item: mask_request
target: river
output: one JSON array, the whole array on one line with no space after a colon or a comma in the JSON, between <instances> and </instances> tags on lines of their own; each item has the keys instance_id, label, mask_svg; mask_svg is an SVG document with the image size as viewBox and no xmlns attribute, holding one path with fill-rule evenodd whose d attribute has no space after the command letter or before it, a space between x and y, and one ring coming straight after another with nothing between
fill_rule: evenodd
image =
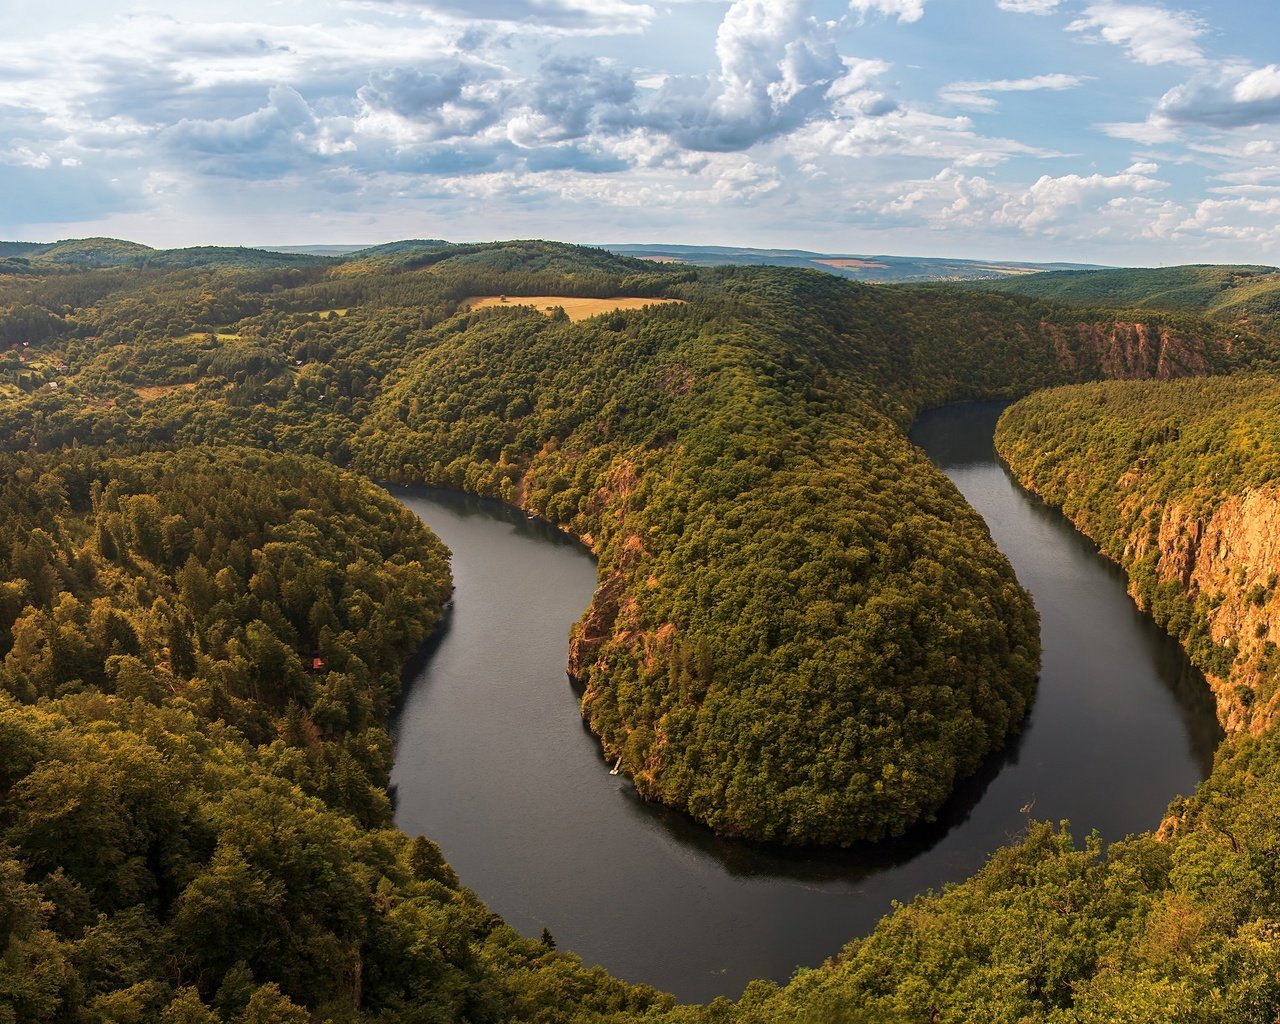
<instances>
[{"instance_id":1,"label":"river","mask_svg":"<svg viewBox=\"0 0 1280 1024\"><path fill-rule=\"evenodd\" d=\"M1077 838L1094 829L1108 840L1155 827L1172 796L1190 791L1207 773L1219 735L1208 690L1177 645L1136 609L1125 593L1123 574L1060 516L1020 489L995 457L990 441L1000 403L966 403L922 414L911 435L981 514L1040 611L1044 657L1033 711L1020 735L957 792L937 823L895 843L837 851L782 851L718 839L681 815L640 801L624 777L610 775L594 738L583 728L565 671L567 630L589 604L596 568L586 550L547 524L498 503L444 491L400 490L396 495L430 525L453 552L455 598L437 638L411 670L396 727L397 756L392 778L398 826L435 839L461 879L512 925L531 937L548 928L559 945L627 980L648 982L690 1001L737 995L752 977L785 981L798 966L816 966L854 936L867 933L892 902L973 874L993 850L1018 834L1028 819L1070 820Z\"/></svg>"}]
</instances>

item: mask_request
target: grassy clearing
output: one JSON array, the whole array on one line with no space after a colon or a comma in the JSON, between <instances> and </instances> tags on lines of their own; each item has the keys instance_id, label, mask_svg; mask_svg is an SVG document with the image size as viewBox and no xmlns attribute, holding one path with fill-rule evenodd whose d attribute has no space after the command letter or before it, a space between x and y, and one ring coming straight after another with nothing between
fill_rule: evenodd
<instances>
[{"instance_id":1,"label":"grassy clearing","mask_svg":"<svg viewBox=\"0 0 1280 1024\"><path fill-rule=\"evenodd\" d=\"M174 341L197 341L207 339L211 332L207 331L195 331L176 337ZM213 335L216 341L231 341L240 340L242 336L238 333L221 331L214 331Z\"/></svg>"},{"instance_id":2,"label":"grassy clearing","mask_svg":"<svg viewBox=\"0 0 1280 1024\"><path fill-rule=\"evenodd\" d=\"M548 314L557 307L562 307L571 320L576 322L593 316L618 310L635 310L646 306L681 302L684 300L635 297L585 298L558 296L483 296L469 298L466 302L473 309L504 305L517 306L530 306Z\"/></svg>"},{"instance_id":3,"label":"grassy clearing","mask_svg":"<svg viewBox=\"0 0 1280 1024\"><path fill-rule=\"evenodd\" d=\"M135 393L141 401L146 402L152 401L174 392L194 390L197 385L193 382L183 384L162 386L144 386L135 388Z\"/></svg>"}]
</instances>

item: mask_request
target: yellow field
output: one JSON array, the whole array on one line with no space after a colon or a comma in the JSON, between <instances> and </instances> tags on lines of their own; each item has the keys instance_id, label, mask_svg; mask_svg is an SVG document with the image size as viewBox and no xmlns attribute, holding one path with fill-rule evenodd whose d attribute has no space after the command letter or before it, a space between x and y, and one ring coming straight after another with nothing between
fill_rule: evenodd
<instances>
[{"instance_id":1,"label":"yellow field","mask_svg":"<svg viewBox=\"0 0 1280 1024\"><path fill-rule=\"evenodd\" d=\"M887 264L853 258L831 258L829 259L817 259L812 262L836 268L887 268Z\"/></svg>"},{"instance_id":2,"label":"yellow field","mask_svg":"<svg viewBox=\"0 0 1280 1024\"><path fill-rule=\"evenodd\" d=\"M181 341L195 341L207 339L210 332L206 331L198 331L185 334L174 339ZM231 333L220 331L214 332L215 339L219 341L240 340L241 335L237 333Z\"/></svg>"},{"instance_id":3,"label":"yellow field","mask_svg":"<svg viewBox=\"0 0 1280 1024\"><path fill-rule=\"evenodd\" d=\"M196 388L196 383L184 383L184 384L164 386L144 386L135 388L135 392L141 401L146 402L154 400L168 394L180 391L190 391Z\"/></svg>"},{"instance_id":4,"label":"yellow field","mask_svg":"<svg viewBox=\"0 0 1280 1024\"><path fill-rule=\"evenodd\" d=\"M474 309L503 305L514 306L530 306L548 314L557 307L562 307L571 320L575 322L604 313L620 310L635 310L651 305L680 303L684 300L633 297L595 298L582 298L558 296L486 296L468 298L465 303Z\"/></svg>"},{"instance_id":5,"label":"yellow field","mask_svg":"<svg viewBox=\"0 0 1280 1024\"><path fill-rule=\"evenodd\" d=\"M1016 267L993 264L983 266L983 269L997 272L1008 275L1027 275L1042 272L1034 268L1026 267Z\"/></svg>"}]
</instances>

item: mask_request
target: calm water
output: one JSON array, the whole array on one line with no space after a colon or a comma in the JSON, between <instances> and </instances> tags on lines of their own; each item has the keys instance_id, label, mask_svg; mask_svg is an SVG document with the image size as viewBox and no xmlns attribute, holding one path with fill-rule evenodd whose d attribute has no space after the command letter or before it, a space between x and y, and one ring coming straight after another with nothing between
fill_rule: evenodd
<instances>
[{"instance_id":1,"label":"calm water","mask_svg":"<svg viewBox=\"0 0 1280 1024\"><path fill-rule=\"evenodd\" d=\"M891 846L843 851L786 852L719 840L681 816L639 801L624 778L610 776L595 740L583 728L565 671L567 631L589 603L596 570L587 552L546 525L501 505L446 492L402 491L399 498L424 518L454 552L455 599L441 636L411 675L397 729L398 754L393 776L399 827L435 839L464 882L517 929L534 937L547 927L560 945L628 980L649 982L690 1001L737 994L755 976L783 981L799 966L815 965L870 928L897 901L970 874L1025 824L1024 805L1039 820L1070 819L1077 836L1095 828L1108 840L1156 826L1170 797L1190 791L1207 772L1218 734L1206 688L1177 646L1136 610L1124 592L1123 576L1061 518L1019 489L995 459L990 438L1001 404L974 402L924 414L911 434L984 517L1041 612L1044 661L1034 708L1021 735L957 795L939 823Z\"/></svg>"}]
</instances>

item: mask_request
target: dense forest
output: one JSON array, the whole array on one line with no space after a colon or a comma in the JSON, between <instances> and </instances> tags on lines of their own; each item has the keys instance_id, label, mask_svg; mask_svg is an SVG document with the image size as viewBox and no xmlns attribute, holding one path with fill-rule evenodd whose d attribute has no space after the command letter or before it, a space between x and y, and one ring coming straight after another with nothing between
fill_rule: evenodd
<instances>
[{"instance_id":1,"label":"dense forest","mask_svg":"<svg viewBox=\"0 0 1280 1024\"><path fill-rule=\"evenodd\" d=\"M1280 327L1280 269L1268 266L1225 266L1203 265L1145 269L1055 272L1023 276L995 282L983 282L981 286L1019 295L1097 307L1151 311L1179 311L1205 314L1226 323L1272 331Z\"/></svg>"},{"instance_id":2,"label":"dense forest","mask_svg":"<svg viewBox=\"0 0 1280 1024\"><path fill-rule=\"evenodd\" d=\"M997 435L1001 453L1024 484L1061 509L1114 560L1125 566L1134 598L1183 644L1216 686L1220 711L1228 727L1262 730L1278 715L1276 639L1280 639L1280 598L1276 589L1280 566L1280 420L1280 379L1253 375L1172 382L1162 385L1109 383L1037 393L1008 412Z\"/></svg>"},{"instance_id":3,"label":"dense forest","mask_svg":"<svg viewBox=\"0 0 1280 1024\"><path fill-rule=\"evenodd\" d=\"M896 834L928 815L1020 723L1033 696L1038 647L1035 611L976 515L902 434L922 406L1103 378L1172 378L1273 366L1271 336L1185 309L1136 314L941 287L869 288L810 271L670 268L551 243L395 244L339 261L193 249L182 260L106 239L87 244L0 253L0 444L6 449L0 544L0 717L4 739L0 1019L25 1020L840 1020L1103 1019L1108 1005L1202 1007L1211 988L1239 1020L1274 1017L1276 972L1269 964L1267 830L1253 782L1276 770L1268 736L1235 741L1204 794L1175 811L1166 834L1101 851L1044 825L965 885L918 901L787 990L753 984L740 1003L682 1008L508 930L454 879L434 845L393 831L385 788L400 665L427 635L449 590L446 554L421 525L361 476L442 484L506 498L582 537L599 556L599 588L570 641L570 669L584 683L583 716L647 798L675 805L723 833L788 842L841 843ZM467 300L486 295L638 296L682 301L583 321L515 306L472 311Z\"/></svg>"}]
</instances>

